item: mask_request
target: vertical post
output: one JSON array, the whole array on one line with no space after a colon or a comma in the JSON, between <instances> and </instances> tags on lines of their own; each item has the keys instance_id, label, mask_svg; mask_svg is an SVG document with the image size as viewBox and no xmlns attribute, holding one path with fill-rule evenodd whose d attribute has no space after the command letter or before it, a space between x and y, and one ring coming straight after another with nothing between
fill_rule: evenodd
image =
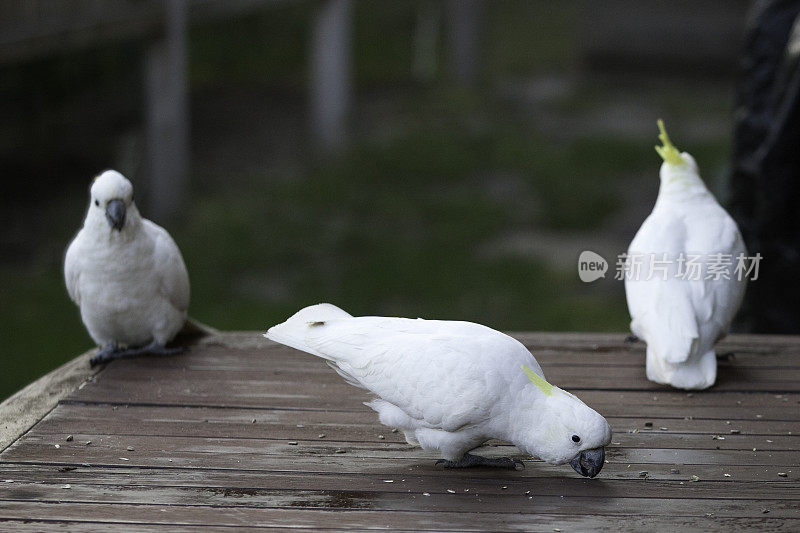
<instances>
[{"instance_id":1,"label":"vertical post","mask_svg":"<svg viewBox=\"0 0 800 533\"><path fill-rule=\"evenodd\" d=\"M347 121L351 104L351 54L352 0L323 0L319 6L313 22L310 65L310 120L311 133L315 143L323 152L331 153L339 150L345 145L347 138Z\"/></svg>"},{"instance_id":2,"label":"vertical post","mask_svg":"<svg viewBox=\"0 0 800 533\"><path fill-rule=\"evenodd\" d=\"M448 0L446 4L446 15L448 31L448 44L447 55L450 72L456 83L463 86L473 86L477 80L481 22L484 9L484 0Z\"/></svg>"},{"instance_id":3,"label":"vertical post","mask_svg":"<svg viewBox=\"0 0 800 533\"><path fill-rule=\"evenodd\" d=\"M165 4L165 20L164 31L149 45L145 55L144 67L146 111L146 180L148 187L145 195L149 216L159 221L176 217L180 212L185 198L189 147L187 59L186 43L187 13L185 0L168 0Z\"/></svg>"},{"instance_id":4,"label":"vertical post","mask_svg":"<svg viewBox=\"0 0 800 533\"><path fill-rule=\"evenodd\" d=\"M421 82L430 82L435 78L437 67L437 48L439 37L439 30L441 17L440 12L440 5L429 0L418 3L416 10L416 20L414 32L412 71L414 78Z\"/></svg>"}]
</instances>

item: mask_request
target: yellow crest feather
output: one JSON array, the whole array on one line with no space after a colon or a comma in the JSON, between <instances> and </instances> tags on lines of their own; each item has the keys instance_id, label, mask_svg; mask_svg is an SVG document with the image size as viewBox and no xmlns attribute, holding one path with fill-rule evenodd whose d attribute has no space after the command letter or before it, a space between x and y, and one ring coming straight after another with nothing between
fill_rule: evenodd
<instances>
[{"instance_id":1,"label":"yellow crest feather","mask_svg":"<svg viewBox=\"0 0 800 533\"><path fill-rule=\"evenodd\" d=\"M554 386L549 383L542 377L536 373L526 366L522 364L522 367L529 380L546 396L551 396L553 393Z\"/></svg>"},{"instance_id":2,"label":"yellow crest feather","mask_svg":"<svg viewBox=\"0 0 800 533\"><path fill-rule=\"evenodd\" d=\"M660 131L658 138L662 142L663 146L656 146L655 149L665 162L675 165L683 164L684 161L680 154L679 150L672 144L666 131L663 120L658 119L657 124Z\"/></svg>"}]
</instances>

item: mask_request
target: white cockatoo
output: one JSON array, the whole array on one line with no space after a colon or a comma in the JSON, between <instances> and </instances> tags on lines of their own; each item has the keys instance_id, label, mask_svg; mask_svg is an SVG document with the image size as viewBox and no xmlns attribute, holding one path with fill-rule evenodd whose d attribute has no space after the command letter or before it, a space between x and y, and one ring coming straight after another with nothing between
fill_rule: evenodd
<instances>
[{"instance_id":1,"label":"white cockatoo","mask_svg":"<svg viewBox=\"0 0 800 533\"><path fill-rule=\"evenodd\" d=\"M317 304L303 309L265 334L267 338L322 358L349 383L368 390L378 397L365 404L378 412L381 424L402 430L408 443L441 452L444 467L492 466L513 468L522 461L507 458L489 459L467 453L491 438L512 442L522 451L552 464L569 463L580 475L594 477L604 465L604 447L611 441L611 429L606 420L573 395L548 383L534 357L520 342L502 333L476 323L385 317L355 317L330 304Z\"/></svg>"},{"instance_id":2,"label":"white cockatoo","mask_svg":"<svg viewBox=\"0 0 800 533\"><path fill-rule=\"evenodd\" d=\"M720 205L701 180L695 160L686 152L681 153L670 143L662 121L658 121L662 145L655 148L664 161L660 169L660 188L654 209L639 229L629 247L625 287L633 335L646 342L646 374L651 381L684 389L703 389L715 384L717 365L714 344L726 334L744 296L746 281L735 269L739 258L745 258L747 252L736 223Z\"/></svg>"},{"instance_id":3,"label":"white cockatoo","mask_svg":"<svg viewBox=\"0 0 800 533\"><path fill-rule=\"evenodd\" d=\"M64 268L66 286L71 299L79 306L83 322L92 338L99 346L99 351L90 361L92 365L119 357L147 353L168 355L181 352L182 348L165 348L166 344L172 340L186 321L190 292L188 274L178 247L166 230L141 216L133 200L133 185L119 172L108 170L99 175L91 185L89 206L83 226L67 249Z\"/></svg>"}]
</instances>

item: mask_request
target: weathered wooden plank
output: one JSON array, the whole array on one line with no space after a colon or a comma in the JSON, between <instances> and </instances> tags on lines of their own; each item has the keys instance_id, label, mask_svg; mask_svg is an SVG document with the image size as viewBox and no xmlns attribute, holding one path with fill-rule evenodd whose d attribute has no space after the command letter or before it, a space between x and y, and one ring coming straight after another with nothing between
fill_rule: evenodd
<instances>
[{"instance_id":1,"label":"weathered wooden plank","mask_svg":"<svg viewBox=\"0 0 800 533\"><path fill-rule=\"evenodd\" d=\"M323 527L346 528L369 528L479 531L484 530L507 531L511 530L538 531L593 529L599 531L642 530L652 528L678 528L691 531L726 531L746 527L761 526L773 531L796 531L800 524L800 518L768 518L760 509L752 517L740 518L714 517L712 511L707 511L711 516L701 511L692 516L650 517L640 518L616 514L611 510L597 516L569 514L519 513L476 513L383 511L379 513L373 511L235 508L196 506L189 507L162 505L147 509L140 505L120 504L92 504L65 502L54 504L31 502L6 502L0 510L0 519L28 519L32 516L54 520L100 521L129 524L220 525L255 527L273 526L315 528Z\"/></svg>"},{"instance_id":2,"label":"weathered wooden plank","mask_svg":"<svg viewBox=\"0 0 800 533\"><path fill-rule=\"evenodd\" d=\"M85 533L107 533L112 527L115 533L133 532L137 533L162 532L174 532L177 527L173 524L122 524L118 522L109 522L63 521L53 520L49 521L24 519L0 519L1 526L10 528L15 532L39 532L52 530ZM234 531L238 532L252 530L267 530L271 533L290 532L296 532L299 528L291 527L280 527L266 526L262 527L214 526L209 525L197 526L189 526L184 524L180 526L180 531L184 533L229 532ZM321 528L327 533L346 532L356 532L371 531L368 529L352 529Z\"/></svg>"},{"instance_id":3,"label":"weathered wooden plank","mask_svg":"<svg viewBox=\"0 0 800 533\"><path fill-rule=\"evenodd\" d=\"M259 376L253 372L252 379L240 380L226 379L190 380L181 375L168 376L161 375L146 379L142 377L98 379L70 395L68 399L74 401L130 404L244 407L262 407L292 409L338 409L363 410L362 403L372 398L368 392L348 385L342 381L329 382L307 379L294 381L288 376ZM685 403L687 410L680 416L696 416L706 418L754 417L759 414L776 419L797 419L797 404L776 399L774 408L765 413L744 409L755 403L742 400L740 404L719 399L722 386L712 393L694 394L695 401ZM578 388L564 387L574 392L588 404L605 415L663 416L675 410L644 409L647 395L624 395L638 391L616 390L582 390ZM659 398L669 399L682 394L667 389L653 389L648 403L655 408L665 404ZM718 410L708 405L724 403L735 409ZM741 389L764 387L761 383L746 383ZM789 394L779 389L767 394ZM778 413L785 413L784 418L778 418ZM590 373L585 379L591 379Z\"/></svg>"},{"instance_id":4,"label":"weathered wooden plank","mask_svg":"<svg viewBox=\"0 0 800 533\"><path fill-rule=\"evenodd\" d=\"M224 378L231 381L268 380L290 381L301 383L311 378L330 384L344 383L342 379L318 360L306 360L301 356L292 356L280 361L273 361L262 367L242 363L235 369L231 361L223 368L190 364L176 366L175 361L168 365L147 363L158 360L150 356L139 360L115 362L105 371L106 379L133 381L163 380L177 378L200 381L219 380L221 371L225 372ZM593 388L611 389L620 388L618 383L604 383L605 379L628 380L627 388L644 388L644 361L628 365L594 364L590 365L564 364L544 366L548 380L559 383L572 382L584 383L587 377L596 378ZM743 367L728 365L719 367L719 385L723 387L728 382L732 386L741 382L789 382L800 373L800 367L760 366Z\"/></svg>"},{"instance_id":5,"label":"weathered wooden plank","mask_svg":"<svg viewBox=\"0 0 800 533\"><path fill-rule=\"evenodd\" d=\"M669 469L649 469L643 478L641 468L609 465L600 478L588 480L569 473L556 477L534 468L515 473L484 470L470 472L442 471L423 473L405 471L388 474L297 472L265 472L246 470L228 471L224 470L163 468L115 468L78 466L70 469L48 465L20 465L4 463L0 467L2 478L14 482L1 488L11 490L23 485L40 483L103 486L134 485L141 487L205 488L219 493L229 488L231 497L248 490L332 491L337 490L392 492L432 492L446 493L448 489L458 492L517 496L521 495L605 498L718 498L722 492L729 499L775 499L797 501L800 497L800 486L796 481L778 477L774 472L754 471L752 467L710 468L699 466L682 467L685 471L674 475ZM701 480L689 483L690 475L697 475ZM758 476L768 480L753 481Z\"/></svg>"},{"instance_id":6,"label":"weathered wooden plank","mask_svg":"<svg viewBox=\"0 0 800 533\"><path fill-rule=\"evenodd\" d=\"M215 439L241 439L283 442L302 440L308 442L317 442L332 446L344 447L351 444L368 445L396 444L405 447L405 440L402 436L390 434L389 438L380 439L379 426L372 432L359 428L352 430L330 428L326 433L315 434L311 431L299 433L295 426L280 426L262 425L243 436L226 432L213 435L192 435L190 431L182 432L177 428L172 433L155 431L151 432L143 431L137 427L113 433L97 431L105 428L95 428L90 432L74 430L70 433L61 432L53 433L39 431L38 427L30 431L26 437L33 437L57 444L63 441L65 435L77 435L86 440L116 437L123 440L128 436L145 437L191 437ZM733 450L790 451L800 449L800 435L768 435L770 436L693 434L652 431L632 434L627 432L614 434L612 446L616 448L652 448L698 450ZM489 445L501 445L500 441L490 441ZM326 436L319 439L320 434ZM246 429L248 424L242 424Z\"/></svg>"},{"instance_id":7,"label":"weathered wooden plank","mask_svg":"<svg viewBox=\"0 0 800 533\"><path fill-rule=\"evenodd\" d=\"M392 431L378 422L377 417L370 412L330 411L311 411L300 413L296 411L167 407L112 406L89 404L69 404L58 406L31 431L35 434L65 437L75 433L131 434L157 436L234 437L238 438L311 439L317 438L338 441L385 442L405 442L402 433ZM719 442L743 443L746 448L777 443L794 448L800 445L800 422L754 420L734 421L695 419L690 420L657 418L650 420L608 417L615 436L614 441L623 443L637 439L639 435L655 434L657 439L678 435L698 435L708 440L716 436L724 438L706 441L707 446L716 446ZM790 438L775 440L776 436Z\"/></svg>"},{"instance_id":8,"label":"weathered wooden plank","mask_svg":"<svg viewBox=\"0 0 800 533\"><path fill-rule=\"evenodd\" d=\"M630 333L576 332L517 332L506 332L527 346L543 349L579 351L593 353L611 350L643 350L646 345L642 342L629 343L625 341ZM794 335L734 334L726 337L716 345L717 353L724 353L728 351L762 353L779 353L783 352L796 353L800 350L800 336ZM264 338L262 332L244 331L227 331L203 343L203 346L214 346L245 350L266 348L275 349L283 349L280 345Z\"/></svg>"},{"instance_id":9,"label":"weathered wooden plank","mask_svg":"<svg viewBox=\"0 0 800 533\"><path fill-rule=\"evenodd\" d=\"M110 503L149 506L180 506L192 508L203 506L256 509L285 508L307 509L332 508L343 510L405 511L472 512L479 508L481 513L516 514L520 512L558 514L572 514L577 507L585 515L604 515L647 514L651 516L701 516L711 509L716 517L753 517L762 514L762 509L769 508L773 518L797 517L796 503L792 500L759 498L734 500L718 498L676 498L660 497L657 506L652 499L627 495L620 497L608 496L599 498L574 495L568 499L559 495L537 495L530 498L523 491L511 495L507 490L491 493L450 489L453 493L443 490L414 490L398 484L393 491L357 490L238 489L187 487L145 487L125 485L111 486L97 486L89 484L70 484L67 489L64 485L48 483L29 484L15 483L0 493L0 502L77 503Z\"/></svg>"},{"instance_id":10,"label":"weathered wooden plank","mask_svg":"<svg viewBox=\"0 0 800 533\"><path fill-rule=\"evenodd\" d=\"M302 457L313 457L320 461L328 461L344 454L335 452L342 449L358 458L397 459L412 463L437 459L436 454L409 445L395 443L321 442L317 440L298 440L288 441L264 439L208 438L194 437L161 437L157 439L135 435L94 435L76 434L72 442L61 442L49 435L41 436L30 434L7 449L2 456L4 461L25 461L35 457L36 461L147 466L179 461L187 465L199 465L229 468L272 468L285 469ZM729 465L744 462L754 465L800 466L800 455L794 450L760 450L663 448L655 447L624 448L612 445L606 448L606 458L611 463L664 463ZM478 453L493 457L504 456L528 458L511 445L490 445L478 449ZM90 446L83 445L87 441L93 441Z\"/></svg>"},{"instance_id":11,"label":"weathered wooden plank","mask_svg":"<svg viewBox=\"0 0 800 533\"><path fill-rule=\"evenodd\" d=\"M126 361L132 363L143 360L146 364L160 367L181 366L202 368L239 370L289 367L302 368L309 367L322 370L328 368L316 357L271 342L267 344L251 346L248 342L245 348L214 345L203 345L181 356L169 357L145 357ZM527 346L546 370L548 365L595 366L600 365L615 365L644 366L645 352L643 346L635 347L622 346L618 347L603 347L589 351L570 346L560 348L542 347L527 342ZM776 366L794 368L800 367L800 346L795 346L793 351L786 349L782 351L749 350L742 348L738 351L719 349L718 354L724 354L718 361L720 366L750 366L767 367Z\"/></svg>"},{"instance_id":12,"label":"weathered wooden plank","mask_svg":"<svg viewBox=\"0 0 800 533\"><path fill-rule=\"evenodd\" d=\"M637 483L636 490L646 496L651 493L641 483L653 483L657 494L661 483L672 487L671 497L691 497L702 493L706 485L725 488L734 497L751 497L751 490L759 490L769 484L762 497L779 498L774 492L786 487L785 498L794 500L797 487L796 471L779 466L735 465L684 465L680 464L608 463L597 480L588 480L560 467L550 468L538 463L531 463L523 470L499 472L491 469L476 469L468 471L445 470L430 463L413 463L399 460L362 458L357 461L348 458L332 464L330 458L322 462L304 458L296 460L297 470L272 470L253 468L184 467L172 463L162 466L141 467L121 465L106 466L77 463L0 463L1 480L32 482L44 481L70 483L75 480L103 484L118 484L120 478L145 485L168 486L295 488L323 488L334 490L351 486L350 483L383 483L385 479L415 480L422 485L483 489L506 486L526 490L541 487L544 494L568 495L570 486L579 494L601 496L619 484L630 489L628 482ZM778 476L778 472L786 472L794 477L786 478ZM690 482L692 474L701 478L696 482ZM338 471L330 465L344 465ZM720 482L738 484L719 486ZM739 484L753 484L744 488ZM648 472L644 478L640 472Z\"/></svg>"},{"instance_id":13,"label":"weathered wooden plank","mask_svg":"<svg viewBox=\"0 0 800 533\"><path fill-rule=\"evenodd\" d=\"M259 422L257 418L242 418L240 413L238 424L225 424L197 421L190 427L180 418L179 408L161 408L162 414L175 415L175 420L168 416L149 420L137 416L147 417L145 408L129 408L115 411L106 409L106 419L98 416L83 418L80 414L89 414L80 409L78 415L61 423L54 413L29 432L28 436L35 436L57 442L69 435L130 435L159 437L172 436L285 440L317 440L321 442L391 443L406 444L402 433L394 433L377 423L352 424L343 426L338 424L282 423ZM702 449L731 449L748 450L755 448L766 450L792 450L800 447L800 432L797 423L788 424L795 429L794 434L770 435L754 435L738 433L732 435L728 430L723 434L698 430L703 421L680 421L695 424L695 432L680 432L667 426L661 426L627 429L631 427L624 419L619 426L616 419L610 419L614 435L613 444L619 447L648 447ZM720 427L733 427L720 423Z\"/></svg>"},{"instance_id":14,"label":"weathered wooden plank","mask_svg":"<svg viewBox=\"0 0 800 533\"><path fill-rule=\"evenodd\" d=\"M667 406L685 407L693 410L705 407L724 407L734 411L760 406L773 408L790 407L795 413L800 400L800 394L792 393L746 392L727 392L721 395L715 389L690 393L674 390L650 391L627 391L590 389L577 392L582 400L591 404L613 404L623 408L628 405ZM302 382L296 384L295 392L300 391L307 395L317 396L327 392L319 389L326 389L329 385L322 379L319 383L315 377L310 377ZM96 396L89 390L80 399L73 395L65 401L83 401L110 404L117 403ZM344 385L337 375L330 383L338 385ZM369 394L354 388L349 388L351 394ZM174 391L175 387L170 387L167 391L161 390L162 396L165 392L184 393L186 391ZM231 407L228 403L221 403L220 406ZM262 387L261 393L270 393ZM158 402L146 402L152 406ZM257 408L261 406L254 405L246 407ZM231 395L238 391L229 391ZM265 408L272 407L265 404ZM293 410L299 406L292 406ZM793 415L792 419L799 418Z\"/></svg>"},{"instance_id":15,"label":"weathered wooden plank","mask_svg":"<svg viewBox=\"0 0 800 533\"><path fill-rule=\"evenodd\" d=\"M540 348L578 350L589 352L626 348L635 349L643 349L646 344L642 342L630 343L625 343L628 333L545 332L509 332L509 334L527 346L536 346ZM796 354L800 348L800 336L794 335L732 334L726 337L716 345L716 352L721 353L731 351L775 353L787 351ZM236 332L237 338L246 337L248 332Z\"/></svg>"}]
</instances>

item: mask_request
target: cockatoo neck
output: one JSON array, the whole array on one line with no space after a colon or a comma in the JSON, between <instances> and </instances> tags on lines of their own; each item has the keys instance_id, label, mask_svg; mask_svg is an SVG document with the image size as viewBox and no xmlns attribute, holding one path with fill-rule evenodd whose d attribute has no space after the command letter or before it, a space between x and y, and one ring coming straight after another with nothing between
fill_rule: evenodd
<instances>
[{"instance_id":1,"label":"cockatoo neck","mask_svg":"<svg viewBox=\"0 0 800 533\"><path fill-rule=\"evenodd\" d=\"M705 199L710 193L698 173L696 165L691 157L684 153L684 159L681 163L675 164L667 162L662 163L660 171L660 187L656 203L656 207L663 204L682 203Z\"/></svg>"},{"instance_id":2,"label":"cockatoo neck","mask_svg":"<svg viewBox=\"0 0 800 533\"><path fill-rule=\"evenodd\" d=\"M522 398L512 408L507 426L509 433L505 438L518 447L531 455L550 461L552 455L549 450L556 446L555 426L561 426L559 418L563 413L561 407L565 398L560 397L567 394L555 386L551 395L546 395L532 387L526 387ZM530 430L537 427L535 431Z\"/></svg>"}]
</instances>

